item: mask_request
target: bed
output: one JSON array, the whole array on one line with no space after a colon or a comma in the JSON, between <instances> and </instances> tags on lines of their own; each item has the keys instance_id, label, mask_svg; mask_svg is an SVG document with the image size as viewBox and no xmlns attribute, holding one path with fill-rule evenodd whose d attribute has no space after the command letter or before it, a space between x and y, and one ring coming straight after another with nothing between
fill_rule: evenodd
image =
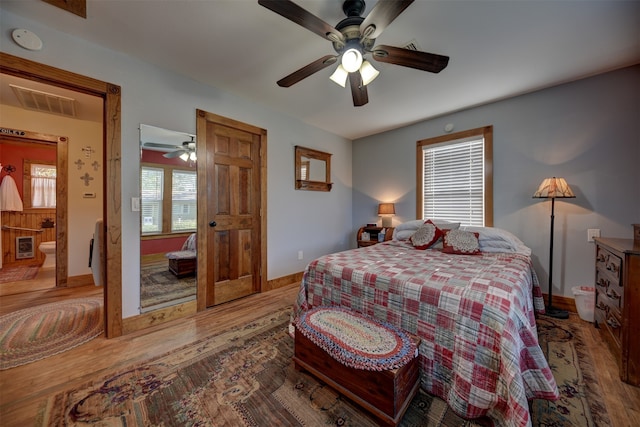
<instances>
[{"instance_id":1,"label":"bed","mask_svg":"<svg viewBox=\"0 0 640 427\"><path fill-rule=\"evenodd\" d=\"M488 415L496 425L513 426L531 426L528 400L535 398L554 400L558 398L558 390L550 368L538 343L535 313L544 311L542 295L530 258L530 250L508 231L485 227L459 227L460 224L429 222L442 233L426 247L418 245L412 238L424 225L421 219L407 227L397 226L393 240L367 247L326 255L311 262L306 268L294 308L293 318L302 310L320 306L342 306L390 323L420 337L419 358L421 387L427 392L443 399L458 415L471 419ZM471 256L463 252L446 253L451 249L446 239L455 234L475 237L476 248Z\"/></svg>"}]
</instances>

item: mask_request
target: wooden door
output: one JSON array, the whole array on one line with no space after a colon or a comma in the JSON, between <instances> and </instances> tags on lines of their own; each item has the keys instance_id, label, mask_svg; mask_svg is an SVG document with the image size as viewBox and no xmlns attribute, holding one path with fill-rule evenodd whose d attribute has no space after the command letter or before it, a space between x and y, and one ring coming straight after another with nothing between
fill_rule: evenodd
<instances>
[{"instance_id":1,"label":"wooden door","mask_svg":"<svg viewBox=\"0 0 640 427\"><path fill-rule=\"evenodd\" d=\"M198 292L206 298L198 298L199 310L203 299L208 307L262 291L266 283L266 220L265 216L266 182L266 131L240 122L198 110L197 124L198 190L200 200L198 214L199 233L198 246Z\"/></svg>"}]
</instances>

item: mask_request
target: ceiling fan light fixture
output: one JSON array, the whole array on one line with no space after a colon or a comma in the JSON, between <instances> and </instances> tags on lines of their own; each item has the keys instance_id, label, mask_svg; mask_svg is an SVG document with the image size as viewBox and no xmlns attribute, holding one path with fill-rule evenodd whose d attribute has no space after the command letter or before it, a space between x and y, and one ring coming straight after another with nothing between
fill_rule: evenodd
<instances>
[{"instance_id":1,"label":"ceiling fan light fixture","mask_svg":"<svg viewBox=\"0 0 640 427\"><path fill-rule=\"evenodd\" d=\"M363 60L361 52L357 49L353 48L350 48L343 53L341 63L345 70L350 73L357 71L360 69Z\"/></svg>"},{"instance_id":2,"label":"ceiling fan light fixture","mask_svg":"<svg viewBox=\"0 0 640 427\"><path fill-rule=\"evenodd\" d=\"M379 74L379 71L374 68L370 62L365 60L362 64L360 69L360 73L362 78L362 82L365 86L372 82Z\"/></svg>"},{"instance_id":3,"label":"ceiling fan light fixture","mask_svg":"<svg viewBox=\"0 0 640 427\"><path fill-rule=\"evenodd\" d=\"M189 154L189 160L194 161L198 160L197 159L196 153L197 152L193 151Z\"/></svg>"},{"instance_id":4,"label":"ceiling fan light fixture","mask_svg":"<svg viewBox=\"0 0 640 427\"><path fill-rule=\"evenodd\" d=\"M330 78L333 81L337 84L343 87L346 87L346 83L348 75L348 73L346 69L340 64L333 73Z\"/></svg>"},{"instance_id":5,"label":"ceiling fan light fixture","mask_svg":"<svg viewBox=\"0 0 640 427\"><path fill-rule=\"evenodd\" d=\"M188 159L189 161L189 153L185 152L184 152L179 156L180 158L181 159L186 162Z\"/></svg>"}]
</instances>

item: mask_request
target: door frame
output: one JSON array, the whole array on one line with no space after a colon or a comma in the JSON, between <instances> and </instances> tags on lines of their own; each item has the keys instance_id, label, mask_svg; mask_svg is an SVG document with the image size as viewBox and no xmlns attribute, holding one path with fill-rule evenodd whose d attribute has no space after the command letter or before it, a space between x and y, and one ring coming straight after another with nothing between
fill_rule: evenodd
<instances>
[{"instance_id":1,"label":"door frame","mask_svg":"<svg viewBox=\"0 0 640 427\"><path fill-rule=\"evenodd\" d=\"M259 157L260 181L260 259L259 286L256 292L263 292L267 290L267 146L267 130L232 119L197 109L196 114L196 136L197 140L196 149L197 158L208 161L213 158L214 152L207 147L206 138L206 131L207 123L213 123L258 135L260 139ZM208 250L208 239L209 219L211 215L208 211L208 200L210 193L208 186L206 168L197 167L197 176L198 200L204 202L198 204L198 224L197 247L198 252L197 269L197 311L207 310L207 302L210 298L207 294L209 288L208 283L215 279L208 277L207 261L209 257Z\"/></svg>"},{"instance_id":2,"label":"door frame","mask_svg":"<svg viewBox=\"0 0 640 427\"><path fill-rule=\"evenodd\" d=\"M121 198L121 87L116 85L8 54L0 51L0 72L56 86L103 98L103 169L104 178L103 199L103 215L105 231L104 247L105 259L104 305L105 321L105 334L107 338L122 336L122 253L121 242L122 236L121 211L122 207Z\"/></svg>"}]
</instances>

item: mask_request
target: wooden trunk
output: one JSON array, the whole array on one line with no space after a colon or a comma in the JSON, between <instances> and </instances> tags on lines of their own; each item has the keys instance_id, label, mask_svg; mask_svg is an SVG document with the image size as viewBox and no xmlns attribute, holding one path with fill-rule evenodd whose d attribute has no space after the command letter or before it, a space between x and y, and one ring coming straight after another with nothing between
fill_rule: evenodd
<instances>
[{"instance_id":1,"label":"wooden trunk","mask_svg":"<svg viewBox=\"0 0 640 427\"><path fill-rule=\"evenodd\" d=\"M293 358L297 369L306 370L369 412L385 425L397 426L419 387L418 359L414 358L408 363L400 368L384 371L373 371L350 368L333 359L328 353L316 345L296 329L295 336L295 353ZM419 338L411 336L418 345Z\"/></svg>"},{"instance_id":2,"label":"wooden trunk","mask_svg":"<svg viewBox=\"0 0 640 427\"><path fill-rule=\"evenodd\" d=\"M169 259L169 270L175 275L179 278L195 274L196 268L196 257L192 258L187 258Z\"/></svg>"}]
</instances>

